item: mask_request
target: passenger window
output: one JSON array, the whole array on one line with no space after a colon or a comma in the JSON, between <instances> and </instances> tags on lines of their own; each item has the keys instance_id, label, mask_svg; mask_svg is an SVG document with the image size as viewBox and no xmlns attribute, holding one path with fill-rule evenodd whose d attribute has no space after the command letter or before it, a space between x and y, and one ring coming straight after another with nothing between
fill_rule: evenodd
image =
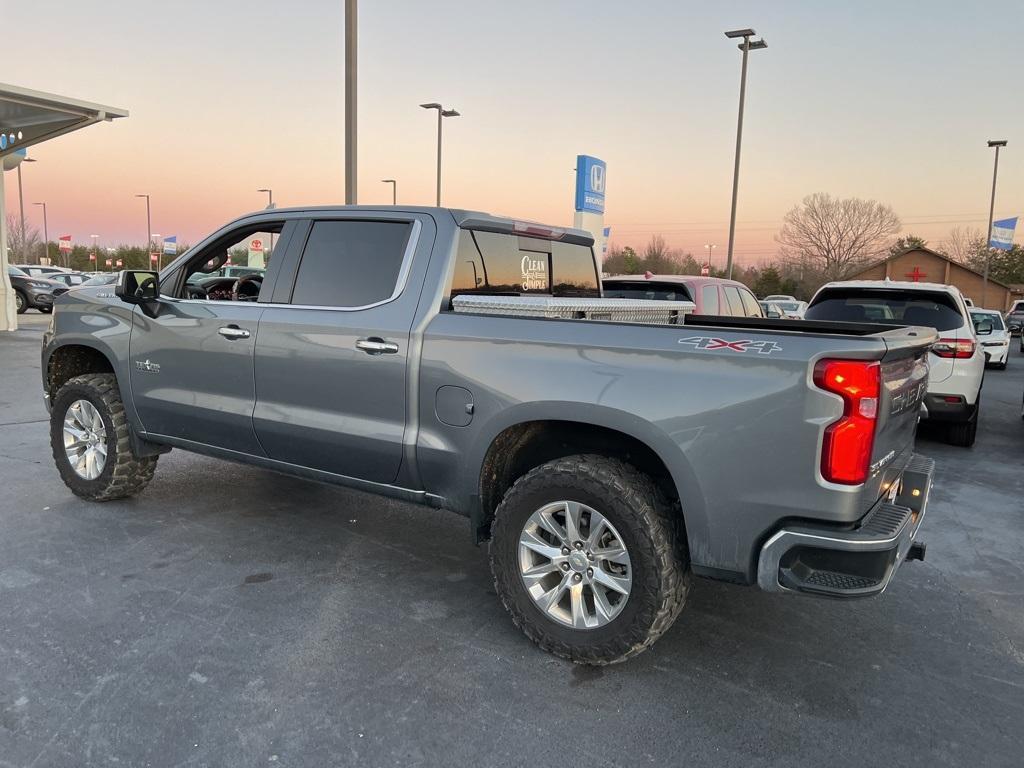
<instances>
[{"instance_id":1,"label":"passenger window","mask_svg":"<svg viewBox=\"0 0 1024 768\"><path fill-rule=\"evenodd\" d=\"M195 300L228 301L258 301L266 269L284 223L263 223L259 225L236 231L201 252L187 266L183 297Z\"/></svg>"},{"instance_id":2,"label":"passenger window","mask_svg":"<svg viewBox=\"0 0 1024 768\"><path fill-rule=\"evenodd\" d=\"M754 296L749 291L742 289L737 289L741 298L744 309L744 314L749 317L754 317L761 318L763 315L761 308Z\"/></svg>"},{"instance_id":3,"label":"passenger window","mask_svg":"<svg viewBox=\"0 0 1024 768\"><path fill-rule=\"evenodd\" d=\"M703 302L702 313L708 315L717 315L720 313L718 289L717 285L706 285L702 287L702 296Z\"/></svg>"},{"instance_id":4,"label":"passenger window","mask_svg":"<svg viewBox=\"0 0 1024 768\"><path fill-rule=\"evenodd\" d=\"M395 293L411 230L407 222L349 220L345 221L318 221L314 223L301 258L292 295L291 304L351 308L367 306L391 298Z\"/></svg>"},{"instance_id":5,"label":"passenger window","mask_svg":"<svg viewBox=\"0 0 1024 768\"><path fill-rule=\"evenodd\" d=\"M729 314L733 316L744 316L744 311L738 289L734 286L723 286L725 296L729 309Z\"/></svg>"}]
</instances>

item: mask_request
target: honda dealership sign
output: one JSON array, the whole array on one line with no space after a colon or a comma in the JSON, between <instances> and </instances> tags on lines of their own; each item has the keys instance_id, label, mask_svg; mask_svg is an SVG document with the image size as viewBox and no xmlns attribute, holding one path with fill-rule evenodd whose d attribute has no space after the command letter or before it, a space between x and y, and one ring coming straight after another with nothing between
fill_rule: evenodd
<instances>
[{"instance_id":1,"label":"honda dealership sign","mask_svg":"<svg viewBox=\"0 0 1024 768\"><path fill-rule=\"evenodd\" d=\"M590 232L594 236L595 252L600 262L604 254L607 236L604 225L604 216L607 181L607 167L603 160L587 155L577 155L576 167L575 210L574 227Z\"/></svg>"}]
</instances>

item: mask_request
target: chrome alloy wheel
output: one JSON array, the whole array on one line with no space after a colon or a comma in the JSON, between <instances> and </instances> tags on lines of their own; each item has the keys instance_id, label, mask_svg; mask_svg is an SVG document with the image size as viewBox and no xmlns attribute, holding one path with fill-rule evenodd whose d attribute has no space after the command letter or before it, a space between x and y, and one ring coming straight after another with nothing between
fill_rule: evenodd
<instances>
[{"instance_id":1,"label":"chrome alloy wheel","mask_svg":"<svg viewBox=\"0 0 1024 768\"><path fill-rule=\"evenodd\" d=\"M541 507L528 518L520 535L518 553L521 576L527 591L543 613L558 623L577 629L592 629L605 626L621 612L629 597L632 583L632 572L629 554L618 531L605 517L587 505L572 501L557 501Z\"/></svg>"},{"instance_id":2,"label":"chrome alloy wheel","mask_svg":"<svg viewBox=\"0 0 1024 768\"><path fill-rule=\"evenodd\" d=\"M66 412L63 424L63 439L66 456L71 467L78 476L86 480L94 480L101 474L105 466L107 457L106 430L101 415L89 400L80 399L73 402Z\"/></svg>"}]
</instances>

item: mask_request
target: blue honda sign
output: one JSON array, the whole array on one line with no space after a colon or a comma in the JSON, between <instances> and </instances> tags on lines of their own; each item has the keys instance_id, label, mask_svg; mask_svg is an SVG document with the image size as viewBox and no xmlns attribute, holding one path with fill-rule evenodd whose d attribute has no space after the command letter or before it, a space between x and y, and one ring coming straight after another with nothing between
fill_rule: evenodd
<instances>
[{"instance_id":1,"label":"blue honda sign","mask_svg":"<svg viewBox=\"0 0 1024 768\"><path fill-rule=\"evenodd\" d=\"M594 157L585 155L578 155L576 166L576 189L575 210L591 212L600 214L604 213L605 203L606 175L606 162Z\"/></svg>"}]
</instances>

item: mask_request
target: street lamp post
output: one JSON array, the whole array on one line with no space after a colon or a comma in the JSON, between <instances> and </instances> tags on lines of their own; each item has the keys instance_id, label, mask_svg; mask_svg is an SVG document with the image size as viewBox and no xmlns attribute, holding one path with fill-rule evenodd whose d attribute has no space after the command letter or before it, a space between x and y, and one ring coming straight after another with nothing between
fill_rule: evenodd
<instances>
[{"instance_id":1,"label":"street lamp post","mask_svg":"<svg viewBox=\"0 0 1024 768\"><path fill-rule=\"evenodd\" d=\"M99 272L98 249L98 244L99 234L91 234L90 237L92 240L93 260L95 263L96 270L95 271Z\"/></svg>"},{"instance_id":2,"label":"street lamp post","mask_svg":"<svg viewBox=\"0 0 1024 768\"><path fill-rule=\"evenodd\" d=\"M45 202L36 202L32 205L41 206L43 211L44 229L44 256L47 262L49 262L48 242L49 244L48 235L47 208Z\"/></svg>"},{"instance_id":3,"label":"street lamp post","mask_svg":"<svg viewBox=\"0 0 1024 768\"><path fill-rule=\"evenodd\" d=\"M19 163L17 167L20 225L20 247L22 250L21 256L25 263L32 263L27 251L26 242L26 226L23 199L22 176L21 163ZM33 158L23 157L22 163L31 162L36 162Z\"/></svg>"},{"instance_id":4,"label":"street lamp post","mask_svg":"<svg viewBox=\"0 0 1024 768\"><path fill-rule=\"evenodd\" d=\"M436 206L441 207L441 179L442 157L442 119L448 117L455 117L460 116L460 113L454 109L445 109L440 103L426 103L419 105L425 109L436 109L438 114L437 117L437 163L436 186Z\"/></svg>"},{"instance_id":5,"label":"street lamp post","mask_svg":"<svg viewBox=\"0 0 1024 768\"><path fill-rule=\"evenodd\" d=\"M397 205L397 181L394 179L383 179L382 182L383 183L392 185L392 196L393 198L392 205Z\"/></svg>"},{"instance_id":6,"label":"street lamp post","mask_svg":"<svg viewBox=\"0 0 1024 768\"><path fill-rule=\"evenodd\" d=\"M151 252L152 246L151 214L150 209L150 194L136 194L135 198L145 198L146 202L147 220L147 243L146 248L147 256Z\"/></svg>"},{"instance_id":7,"label":"street lamp post","mask_svg":"<svg viewBox=\"0 0 1024 768\"><path fill-rule=\"evenodd\" d=\"M988 222L988 227L985 238L985 260L981 301L981 307L985 307L986 303L990 266L992 229L994 216L994 208L998 168L999 150L1007 145L1007 140L988 140L987 146L995 149L993 178L990 202L990 210Z\"/></svg>"},{"instance_id":8,"label":"street lamp post","mask_svg":"<svg viewBox=\"0 0 1024 768\"><path fill-rule=\"evenodd\" d=\"M717 248L717 244L705 244L704 247L707 251L707 262L709 269L709 275L712 264L713 249Z\"/></svg>"},{"instance_id":9,"label":"street lamp post","mask_svg":"<svg viewBox=\"0 0 1024 768\"><path fill-rule=\"evenodd\" d=\"M726 37L731 39L743 37L743 42L738 46L742 53L741 78L733 180L732 196L727 256L727 277L732 280L733 272L734 237L737 206L738 188L745 94L748 54L750 50L764 49L768 46L763 39L753 41L749 39L756 34L754 30L748 28L724 32Z\"/></svg>"},{"instance_id":10,"label":"street lamp post","mask_svg":"<svg viewBox=\"0 0 1024 768\"><path fill-rule=\"evenodd\" d=\"M268 201L267 210L273 210L275 207L273 200L273 191L269 188L262 188L257 190L258 192L267 193L268 195ZM274 232L270 233L269 247L269 251L272 255L274 244Z\"/></svg>"},{"instance_id":11,"label":"street lamp post","mask_svg":"<svg viewBox=\"0 0 1024 768\"><path fill-rule=\"evenodd\" d=\"M357 0L345 0L345 155L346 161L345 184L345 205L355 205L357 201L357 139L356 135L357 119Z\"/></svg>"}]
</instances>

